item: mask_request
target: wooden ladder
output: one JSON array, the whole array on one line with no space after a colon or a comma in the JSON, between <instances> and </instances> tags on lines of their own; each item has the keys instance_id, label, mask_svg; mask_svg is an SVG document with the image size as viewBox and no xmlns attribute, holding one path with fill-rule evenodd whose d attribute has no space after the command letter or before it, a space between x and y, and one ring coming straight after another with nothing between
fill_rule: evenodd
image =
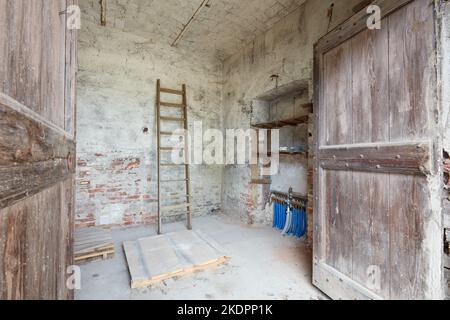
<instances>
[{"instance_id":1,"label":"wooden ladder","mask_svg":"<svg viewBox=\"0 0 450 320\"><path fill-rule=\"evenodd\" d=\"M167 163L161 163L161 154L165 152L170 152L177 149L175 148L161 145L161 136L170 136L174 134L173 132L167 132L161 131L161 124L165 122L178 122L183 124L186 131L188 130L186 86L183 83L182 90L176 90L164 88L161 87L161 82L158 78L157 83L156 111L157 113L157 164L158 186L158 234L162 234L162 228L163 210L172 210L186 208L187 210L187 229L192 231L192 220L190 186L189 150L189 141L187 141L187 136L184 137L185 147L178 150L184 150L185 164L179 165L184 167L185 179L180 180L174 179L163 180L161 176L161 167L174 167L178 166L177 164ZM185 203L162 207L161 184L168 183L176 183L179 182L185 182L186 198L186 202ZM162 108L177 108L181 110L183 115L182 118L165 116L161 116L161 112ZM182 97L182 103L171 103L161 101L161 93L177 95ZM174 197L166 199L174 199Z\"/></svg>"}]
</instances>

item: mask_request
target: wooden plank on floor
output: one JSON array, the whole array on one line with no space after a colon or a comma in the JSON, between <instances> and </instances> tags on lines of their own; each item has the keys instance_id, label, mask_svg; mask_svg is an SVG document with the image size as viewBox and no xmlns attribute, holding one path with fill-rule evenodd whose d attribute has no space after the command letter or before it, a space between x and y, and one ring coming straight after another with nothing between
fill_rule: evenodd
<instances>
[{"instance_id":1,"label":"wooden plank on floor","mask_svg":"<svg viewBox=\"0 0 450 320\"><path fill-rule=\"evenodd\" d=\"M106 259L110 257L114 256L115 252L114 244L112 238L111 231L99 228L83 228L75 231L74 236L74 248L75 262L79 263L84 262L91 259L97 258L101 258Z\"/></svg>"},{"instance_id":2,"label":"wooden plank on floor","mask_svg":"<svg viewBox=\"0 0 450 320\"><path fill-rule=\"evenodd\" d=\"M124 243L124 248L131 277L131 286L133 289L152 285L157 282L179 276L183 276L191 273L209 268L213 266L222 264L230 260L221 249L217 243L210 243L208 237L201 232L193 231L184 231L182 232L172 233L158 236L140 239L136 241Z\"/></svg>"}]
</instances>

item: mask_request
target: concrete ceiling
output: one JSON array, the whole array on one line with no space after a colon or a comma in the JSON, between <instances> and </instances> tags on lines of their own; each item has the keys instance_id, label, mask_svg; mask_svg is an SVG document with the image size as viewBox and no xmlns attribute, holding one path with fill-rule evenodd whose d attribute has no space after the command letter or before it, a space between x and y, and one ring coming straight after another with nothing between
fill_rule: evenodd
<instances>
[{"instance_id":1,"label":"concrete ceiling","mask_svg":"<svg viewBox=\"0 0 450 320\"><path fill-rule=\"evenodd\" d=\"M209 0L208 5L201 10L177 46L199 54L211 56L224 60L252 41L258 35L268 30L277 22L303 4L306 0ZM106 0L107 8L107 26L138 35L150 42L163 41L170 45L177 37L185 25L204 0ZM100 22L100 7L99 0L80 0L84 19Z\"/></svg>"}]
</instances>

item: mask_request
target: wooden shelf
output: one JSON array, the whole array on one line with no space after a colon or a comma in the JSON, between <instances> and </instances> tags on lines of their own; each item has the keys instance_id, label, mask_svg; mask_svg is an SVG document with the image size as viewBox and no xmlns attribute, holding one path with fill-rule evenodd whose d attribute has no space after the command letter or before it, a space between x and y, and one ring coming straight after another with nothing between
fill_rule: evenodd
<instances>
[{"instance_id":1,"label":"wooden shelf","mask_svg":"<svg viewBox=\"0 0 450 320\"><path fill-rule=\"evenodd\" d=\"M265 102L270 102L278 100L291 98L297 96L304 94L309 88L309 79L302 79L304 80L299 80L291 82L268 91L256 97L256 100L267 101Z\"/></svg>"},{"instance_id":2,"label":"wooden shelf","mask_svg":"<svg viewBox=\"0 0 450 320\"><path fill-rule=\"evenodd\" d=\"M288 119L280 120L264 123L253 124L252 126L253 128L262 129L278 129L289 126L297 126L303 124L307 124L309 121L309 116L307 115L305 116L297 117Z\"/></svg>"}]
</instances>

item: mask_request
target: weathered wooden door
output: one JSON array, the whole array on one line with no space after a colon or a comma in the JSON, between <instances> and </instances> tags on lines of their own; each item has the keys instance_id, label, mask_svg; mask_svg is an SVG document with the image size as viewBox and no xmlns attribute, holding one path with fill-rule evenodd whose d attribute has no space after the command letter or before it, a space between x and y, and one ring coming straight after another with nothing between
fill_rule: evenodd
<instances>
[{"instance_id":1,"label":"weathered wooden door","mask_svg":"<svg viewBox=\"0 0 450 320\"><path fill-rule=\"evenodd\" d=\"M76 31L66 29L66 8L75 2L71 0L0 0L0 288L0 299L70 299L73 293L65 286L68 275L65 269L72 264L73 193L75 148L75 51Z\"/></svg>"},{"instance_id":2,"label":"weathered wooden door","mask_svg":"<svg viewBox=\"0 0 450 320\"><path fill-rule=\"evenodd\" d=\"M315 49L316 138L315 171L314 284L334 299L403 299L442 298L441 251L442 236L439 188L438 162L440 158L438 132L437 67L435 17L435 5L433 0L398 1L379 0L372 2L381 8L381 30L371 30L367 27L368 11L359 13L319 41Z\"/></svg>"}]
</instances>

